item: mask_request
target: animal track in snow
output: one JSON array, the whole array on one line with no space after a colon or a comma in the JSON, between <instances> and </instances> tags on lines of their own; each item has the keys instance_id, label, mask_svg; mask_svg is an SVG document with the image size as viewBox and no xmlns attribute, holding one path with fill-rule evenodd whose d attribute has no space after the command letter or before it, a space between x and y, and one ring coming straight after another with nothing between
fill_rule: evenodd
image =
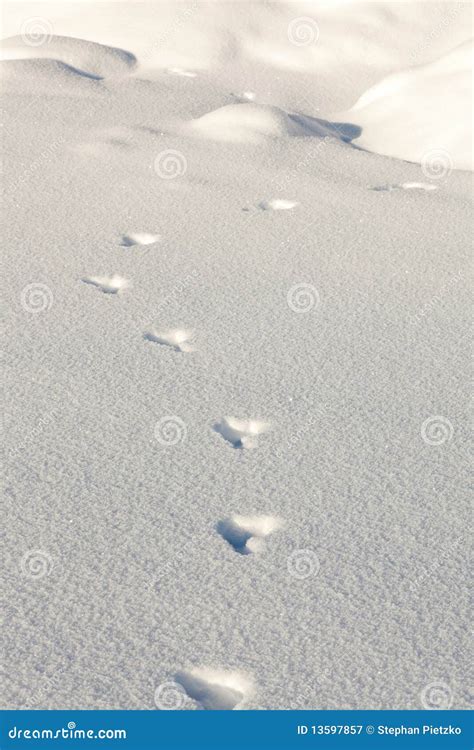
<instances>
[{"instance_id":1,"label":"animal track in snow","mask_svg":"<svg viewBox=\"0 0 474 750\"><path fill-rule=\"evenodd\" d=\"M129 233L122 236L121 241L121 245L127 247L138 245L145 246L143 245L148 245L161 241L161 235L143 232L137 232L135 233Z\"/></svg>"},{"instance_id":2,"label":"animal track in snow","mask_svg":"<svg viewBox=\"0 0 474 750\"><path fill-rule=\"evenodd\" d=\"M249 102L255 101L256 97L255 93L251 91L246 91L239 94L232 94L232 96L236 101L241 102Z\"/></svg>"},{"instance_id":3,"label":"animal track in snow","mask_svg":"<svg viewBox=\"0 0 474 750\"><path fill-rule=\"evenodd\" d=\"M179 352L190 352L195 350L194 339L194 335L193 331L182 329L175 329L165 333L161 333L154 331L147 332L144 336L146 340L170 347Z\"/></svg>"},{"instance_id":4,"label":"animal track in snow","mask_svg":"<svg viewBox=\"0 0 474 750\"><path fill-rule=\"evenodd\" d=\"M103 292L107 294L117 294L130 285L129 281L115 274L109 277L85 277L81 280L85 283L95 286Z\"/></svg>"},{"instance_id":5,"label":"animal track in snow","mask_svg":"<svg viewBox=\"0 0 474 750\"><path fill-rule=\"evenodd\" d=\"M387 191L389 192L399 190L404 190L415 189L419 190L428 191L436 190L437 186L430 183L414 182L406 182L401 184L389 184L385 185L377 186L370 188L373 191L377 191L382 192Z\"/></svg>"},{"instance_id":6,"label":"animal track in snow","mask_svg":"<svg viewBox=\"0 0 474 750\"><path fill-rule=\"evenodd\" d=\"M184 77L194 78L198 75L192 71L188 71L178 67L170 67L172 68L167 68L165 72L172 75L176 75Z\"/></svg>"},{"instance_id":7,"label":"animal track in snow","mask_svg":"<svg viewBox=\"0 0 474 750\"><path fill-rule=\"evenodd\" d=\"M193 668L186 671L182 671L177 674L175 679L184 689L189 697L196 701L206 710L234 710L252 693L252 683L246 675L240 672L219 670L208 668Z\"/></svg>"},{"instance_id":8,"label":"animal track in snow","mask_svg":"<svg viewBox=\"0 0 474 750\"><path fill-rule=\"evenodd\" d=\"M292 209L298 205L297 202L285 199L274 199L267 201L262 201L258 204L258 208L262 210L288 210Z\"/></svg>"},{"instance_id":9,"label":"animal track in snow","mask_svg":"<svg viewBox=\"0 0 474 750\"><path fill-rule=\"evenodd\" d=\"M436 190L438 186L430 183L418 182L407 182L403 183L399 186L403 189L416 189L428 191Z\"/></svg>"},{"instance_id":10,"label":"animal track in snow","mask_svg":"<svg viewBox=\"0 0 474 750\"><path fill-rule=\"evenodd\" d=\"M238 553L246 555L259 552L264 548L264 538L282 526L282 520L276 517L263 515L247 516L234 515L217 523L217 530L221 535Z\"/></svg>"},{"instance_id":11,"label":"animal track in snow","mask_svg":"<svg viewBox=\"0 0 474 750\"><path fill-rule=\"evenodd\" d=\"M284 199L272 199L270 200L266 200L259 202L256 206L248 207L244 207L242 210L246 212L259 210L264 211L273 211L290 210L294 208L300 204L295 201Z\"/></svg>"},{"instance_id":12,"label":"animal track in snow","mask_svg":"<svg viewBox=\"0 0 474 750\"><path fill-rule=\"evenodd\" d=\"M214 425L214 429L236 448L253 448L256 444L258 435L267 432L270 428L270 424L259 420L242 420L232 417L225 417L218 423Z\"/></svg>"}]
</instances>

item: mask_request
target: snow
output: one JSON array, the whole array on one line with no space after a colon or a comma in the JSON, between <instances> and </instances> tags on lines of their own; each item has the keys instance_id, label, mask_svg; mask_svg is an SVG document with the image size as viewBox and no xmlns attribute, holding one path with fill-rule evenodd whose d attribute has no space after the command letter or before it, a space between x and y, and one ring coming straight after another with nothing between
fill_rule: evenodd
<instances>
[{"instance_id":1,"label":"snow","mask_svg":"<svg viewBox=\"0 0 474 750\"><path fill-rule=\"evenodd\" d=\"M228 105L206 114L194 121L191 125L193 131L202 135L224 141L244 142L258 144L264 143L267 138L304 135L305 131L299 124L293 121L289 115L278 108L250 103L241 103Z\"/></svg>"},{"instance_id":2,"label":"snow","mask_svg":"<svg viewBox=\"0 0 474 750\"><path fill-rule=\"evenodd\" d=\"M162 237L158 234L154 234L145 232L131 232L127 234L122 236L122 245L129 247L136 245L147 245L154 244L160 241Z\"/></svg>"},{"instance_id":3,"label":"snow","mask_svg":"<svg viewBox=\"0 0 474 750\"><path fill-rule=\"evenodd\" d=\"M432 694L454 708L468 708L466 555L469 503L467 486L469 285L471 173L466 54L471 8L468 3L261 2L179 2L6 2L2 78L5 209L3 248L9 337L5 349L7 473L4 509L6 580L4 707L22 708L259 709L422 708Z\"/></svg>"},{"instance_id":4,"label":"snow","mask_svg":"<svg viewBox=\"0 0 474 750\"><path fill-rule=\"evenodd\" d=\"M204 709L211 710L231 710L238 707L251 691L251 683L246 676L238 673L204 668L202 669L196 668L178 674L177 679L183 686L189 696L199 702Z\"/></svg>"},{"instance_id":5,"label":"snow","mask_svg":"<svg viewBox=\"0 0 474 750\"><path fill-rule=\"evenodd\" d=\"M244 420L233 417L225 417L217 424L215 429L229 442L235 447L250 448L255 446L257 436L269 430L270 426L268 423L253 419L249 420Z\"/></svg>"},{"instance_id":6,"label":"snow","mask_svg":"<svg viewBox=\"0 0 474 750\"><path fill-rule=\"evenodd\" d=\"M471 96L474 53L472 41L468 41L433 62L394 73L364 93L351 110L343 115L362 128L361 135L353 142L373 152L420 163L426 176L441 176L452 169L473 170L472 134L470 127L472 105Z\"/></svg>"},{"instance_id":7,"label":"snow","mask_svg":"<svg viewBox=\"0 0 474 750\"><path fill-rule=\"evenodd\" d=\"M109 277L84 277L83 281L88 284L95 286L103 292L109 294L116 294L126 288L129 284L128 280L125 279L116 274Z\"/></svg>"},{"instance_id":8,"label":"snow","mask_svg":"<svg viewBox=\"0 0 474 750\"><path fill-rule=\"evenodd\" d=\"M85 40L48 34L46 38L39 36L37 40L32 35L32 30L27 26L22 35L9 38L2 41L2 60L37 59L45 58L58 61L84 75L93 78L109 78L129 74L136 64L135 56L127 51L89 42Z\"/></svg>"},{"instance_id":9,"label":"snow","mask_svg":"<svg viewBox=\"0 0 474 750\"><path fill-rule=\"evenodd\" d=\"M224 539L238 552L242 554L249 554L265 550L263 540L269 535L284 524L281 519L266 515L260 516L245 516L235 515L230 518L225 519L217 524L217 529Z\"/></svg>"},{"instance_id":10,"label":"snow","mask_svg":"<svg viewBox=\"0 0 474 750\"><path fill-rule=\"evenodd\" d=\"M184 352L194 351L194 332L183 329L176 329L171 331L163 333L159 333L155 331L150 331L145 334L145 338L151 341L167 346L169 346L177 351Z\"/></svg>"},{"instance_id":11,"label":"snow","mask_svg":"<svg viewBox=\"0 0 474 750\"><path fill-rule=\"evenodd\" d=\"M259 203L259 207L263 210L290 210L299 204L297 202L285 199L272 199L268 201L264 200Z\"/></svg>"}]
</instances>

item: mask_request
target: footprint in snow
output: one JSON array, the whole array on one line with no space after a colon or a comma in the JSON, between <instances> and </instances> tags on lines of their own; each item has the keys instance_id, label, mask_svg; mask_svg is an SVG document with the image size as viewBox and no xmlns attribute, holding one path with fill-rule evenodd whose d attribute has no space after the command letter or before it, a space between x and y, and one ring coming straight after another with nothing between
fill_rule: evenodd
<instances>
[{"instance_id":1,"label":"footprint in snow","mask_svg":"<svg viewBox=\"0 0 474 750\"><path fill-rule=\"evenodd\" d=\"M218 670L209 668L194 668L177 673L175 680L183 687L189 697L199 703L204 710L234 710L252 693L252 684L250 679L242 672Z\"/></svg>"},{"instance_id":2,"label":"footprint in snow","mask_svg":"<svg viewBox=\"0 0 474 750\"><path fill-rule=\"evenodd\" d=\"M256 97L255 93L251 91L244 91L244 92L236 94L235 93L231 94L234 100L238 101L239 102L244 102L255 101Z\"/></svg>"},{"instance_id":3,"label":"footprint in snow","mask_svg":"<svg viewBox=\"0 0 474 750\"><path fill-rule=\"evenodd\" d=\"M103 276L94 276L81 278L83 282L94 286L101 290L103 293L110 294L117 294L130 285L129 281L115 274L109 277Z\"/></svg>"},{"instance_id":4,"label":"footprint in snow","mask_svg":"<svg viewBox=\"0 0 474 750\"><path fill-rule=\"evenodd\" d=\"M181 329L177 329L166 332L157 332L153 330L144 334L144 338L149 341L170 347L179 352L188 352L195 351L194 338L194 332L189 330Z\"/></svg>"},{"instance_id":5,"label":"footprint in snow","mask_svg":"<svg viewBox=\"0 0 474 750\"><path fill-rule=\"evenodd\" d=\"M399 190L408 190L413 189L425 191L429 191L436 190L437 186L430 183L414 182L407 182L400 184L392 184L376 186L369 189L373 191L383 192L387 191L389 192Z\"/></svg>"},{"instance_id":6,"label":"footprint in snow","mask_svg":"<svg viewBox=\"0 0 474 750\"><path fill-rule=\"evenodd\" d=\"M225 417L218 423L214 425L214 430L220 434L236 448L251 448L255 447L259 435L270 430L270 424L259 420L242 420L232 417Z\"/></svg>"},{"instance_id":7,"label":"footprint in snow","mask_svg":"<svg viewBox=\"0 0 474 750\"><path fill-rule=\"evenodd\" d=\"M264 547L264 539L269 535L282 526L282 520L276 517L264 515L247 516L233 515L232 517L223 520L218 523L216 528L219 534L233 547L235 551L241 554L246 555L260 552Z\"/></svg>"},{"instance_id":8,"label":"footprint in snow","mask_svg":"<svg viewBox=\"0 0 474 750\"><path fill-rule=\"evenodd\" d=\"M262 201L258 204L258 208L262 210L288 210L292 209L298 205L298 203L294 201L285 199L272 199L268 201Z\"/></svg>"},{"instance_id":9,"label":"footprint in snow","mask_svg":"<svg viewBox=\"0 0 474 750\"><path fill-rule=\"evenodd\" d=\"M161 235L143 232L139 232L135 233L130 233L123 235L121 239L121 245L125 247L129 247L137 245L144 246L148 245L153 244L161 240Z\"/></svg>"},{"instance_id":10,"label":"footprint in snow","mask_svg":"<svg viewBox=\"0 0 474 750\"><path fill-rule=\"evenodd\" d=\"M166 69L166 73L171 75L175 75L183 77L195 78L198 75L194 72L190 71L177 67L173 67Z\"/></svg>"},{"instance_id":11,"label":"footprint in snow","mask_svg":"<svg viewBox=\"0 0 474 750\"><path fill-rule=\"evenodd\" d=\"M269 200L265 200L258 203L254 210L257 209L263 211L273 211L290 210L294 208L299 204L295 201L284 199L273 199ZM250 211L250 208L247 207L242 210L246 211Z\"/></svg>"}]
</instances>

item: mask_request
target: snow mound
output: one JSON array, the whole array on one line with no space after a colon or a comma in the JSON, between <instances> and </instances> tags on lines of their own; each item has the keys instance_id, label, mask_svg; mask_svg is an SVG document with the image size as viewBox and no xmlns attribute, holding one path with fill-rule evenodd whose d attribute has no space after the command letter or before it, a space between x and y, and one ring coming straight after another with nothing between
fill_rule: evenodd
<instances>
[{"instance_id":1,"label":"snow mound","mask_svg":"<svg viewBox=\"0 0 474 750\"><path fill-rule=\"evenodd\" d=\"M2 83L2 93L26 93L34 95L48 95L52 93L70 96L87 96L97 94L105 90L101 81L60 61L48 59L19 59L0 61L0 75Z\"/></svg>"},{"instance_id":2,"label":"snow mound","mask_svg":"<svg viewBox=\"0 0 474 750\"><path fill-rule=\"evenodd\" d=\"M390 75L364 93L345 117L362 128L361 135L353 141L357 145L369 151L421 164L425 176L434 179L442 178L453 169L471 170L473 166L471 131L471 119L472 41L464 43L434 62Z\"/></svg>"},{"instance_id":3,"label":"snow mound","mask_svg":"<svg viewBox=\"0 0 474 750\"><path fill-rule=\"evenodd\" d=\"M58 61L83 74L98 79L122 76L131 72L136 65L136 59L134 55L124 50L72 37L50 36L40 45L30 44L25 36L14 36L1 41L1 58L5 60L16 60L45 58Z\"/></svg>"},{"instance_id":4,"label":"snow mound","mask_svg":"<svg viewBox=\"0 0 474 750\"><path fill-rule=\"evenodd\" d=\"M252 687L250 679L241 672L219 670L208 668L194 668L190 670L179 672L176 676L176 681L182 685L189 697L197 701L206 710L234 710L251 693Z\"/></svg>"},{"instance_id":5,"label":"snow mound","mask_svg":"<svg viewBox=\"0 0 474 750\"><path fill-rule=\"evenodd\" d=\"M468 37L470 28L470 3L423 2L417 3L380 1L370 3L303 0L245 3L245 13L233 13L234 4L227 2L171 1L165 2L94 2L94 10L81 2L31 3L17 2L5 3L4 21L5 37L23 31L39 37L54 33L69 36L80 37L130 50L136 55L142 68L148 71L175 68L192 71L211 70L217 63L223 71L242 60L258 78L259 68L273 76L282 71L298 71L315 76L315 84L328 77L335 82L329 90L337 97L342 89L350 94L358 84L357 73L368 66L392 70L400 63L406 68L413 54L422 63L439 55ZM297 102L308 93L308 82L293 79L291 86ZM24 22L39 13L45 16L38 25Z\"/></svg>"},{"instance_id":6,"label":"snow mound","mask_svg":"<svg viewBox=\"0 0 474 750\"><path fill-rule=\"evenodd\" d=\"M216 140L231 142L264 143L267 139L297 136L302 136L307 134L306 128L290 115L276 106L261 105L249 102L242 102L223 106L196 119L189 126L192 133Z\"/></svg>"},{"instance_id":7,"label":"snow mound","mask_svg":"<svg viewBox=\"0 0 474 750\"><path fill-rule=\"evenodd\" d=\"M238 552L245 555L258 552L263 549L264 539L274 531L282 526L282 520L276 517L265 515L246 516L235 515L220 522L217 526L217 530L226 541Z\"/></svg>"}]
</instances>

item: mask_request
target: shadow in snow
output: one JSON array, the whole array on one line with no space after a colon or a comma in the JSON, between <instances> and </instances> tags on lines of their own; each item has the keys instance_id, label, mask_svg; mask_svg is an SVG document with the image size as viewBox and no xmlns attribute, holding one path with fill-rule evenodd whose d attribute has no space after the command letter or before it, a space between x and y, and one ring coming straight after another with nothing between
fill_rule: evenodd
<instances>
[{"instance_id":1,"label":"shadow in snow","mask_svg":"<svg viewBox=\"0 0 474 750\"><path fill-rule=\"evenodd\" d=\"M251 550L246 546L247 542L251 539L252 535L249 531L236 524L231 518L219 521L216 526L217 532L240 554L247 555L251 553Z\"/></svg>"},{"instance_id":2,"label":"shadow in snow","mask_svg":"<svg viewBox=\"0 0 474 750\"><path fill-rule=\"evenodd\" d=\"M297 123L302 128L303 128L308 136L328 136L336 138L344 142L349 143L354 139L360 136L362 132L362 127L349 123L342 123L329 121L312 117L307 115L297 114L289 114L290 119Z\"/></svg>"}]
</instances>

